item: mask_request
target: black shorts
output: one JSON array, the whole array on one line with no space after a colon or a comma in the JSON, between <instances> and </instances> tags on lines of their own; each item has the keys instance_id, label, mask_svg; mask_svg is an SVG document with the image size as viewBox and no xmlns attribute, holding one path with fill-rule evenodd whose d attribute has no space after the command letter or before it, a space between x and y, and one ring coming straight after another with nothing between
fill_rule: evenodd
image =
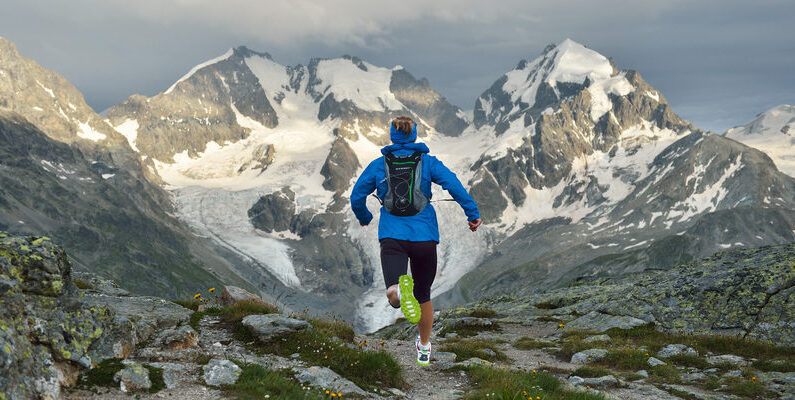
<instances>
[{"instance_id":1,"label":"black shorts","mask_svg":"<svg viewBox=\"0 0 795 400\"><path fill-rule=\"evenodd\" d=\"M430 301L431 286L435 278L437 266L437 256L436 249L437 241L427 241L417 242L387 238L380 239L382 269L386 288L398 283L399 276L407 273L408 261L411 260L411 275L414 281L414 295L420 304Z\"/></svg>"}]
</instances>

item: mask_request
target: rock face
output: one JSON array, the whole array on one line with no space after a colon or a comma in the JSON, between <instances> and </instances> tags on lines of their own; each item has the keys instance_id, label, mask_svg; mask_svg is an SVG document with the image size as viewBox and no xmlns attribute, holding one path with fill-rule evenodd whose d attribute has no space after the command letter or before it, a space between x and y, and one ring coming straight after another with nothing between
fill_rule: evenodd
<instances>
[{"instance_id":1,"label":"rock face","mask_svg":"<svg viewBox=\"0 0 795 400\"><path fill-rule=\"evenodd\" d=\"M276 337L293 332L307 329L309 325L307 321L283 316L278 314L269 314L267 315L250 315L243 318L242 324L251 330L254 335L261 341L266 342Z\"/></svg>"},{"instance_id":2,"label":"rock face","mask_svg":"<svg viewBox=\"0 0 795 400\"><path fill-rule=\"evenodd\" d=\"M105 292L107 281L90 290L78 290L73 282L71 267L65 252L46 237L22 237L0 232L0 385L6 398L58 398L62 386L73 385L78 372L109 358L128 356L137 343L147 340L156 332L165 331L187 321L189 311L175 304L159 299L130 296L116 289ZM131 372L120 375L121 381L130 389L145 379Z\"/></svg>"},{"instance_id":3,"label":"rock face","mask_svg":"<svg viewBox=\"0 0 795 400\"><path fill-rule=\"evenodd\" d=\"M629 328L646 324L647 322L637 318L625 316L617 316L601 313L593 311L566 324L567 328L582 330L592 330L596 332L603 332L613 328L629 329Z\"/></svg>"},{"instance_id":4,"label":"rock face","mask_svg":"<svg viewBox=\"0 0 795 400\"><path fill-rule=\"evenodd\" d=\"M281 191L272 193L261 197L247 212L252 224L257 228L266 232L281 231L289 231L295 212L295 193L291 191L288 187L283 187Z\"/></svg>"},{"instance_id":5,"label":"rock face","mask_svg":"<svg viewBox=\"0 0 795 400\"><path fill-rule=\"evenodd\" d=\"M529 318L538 313L564 315L574 312L586 314L594 311L614 316L632 317L655 323L659 329L675 332L682 331L688 332L738 335L790 345L794 343L795 317L793 303L795 273L792 264L795 259L795 243L747 250L734 250L684 264L670 270L645 272L616 279L581 280L576 286L552 290L544 294L513 298L505 296L489 298L475 304L475 307L487 307L510 316ZM543 301L561 306L553 310L539 310L532 306Z\"/></svg>"},{"instance_id":6,"label":"rock face","mask_svg":"<svg viewBox=\"0 0 795 400\"><path fill-rule=\"evenodd\" d=\"M230 385L236 383L242 372L241 368L231 361L223 359L213 359L203 367L203 378L206 384L213 386Z\"/></svg>"}]
</instances>

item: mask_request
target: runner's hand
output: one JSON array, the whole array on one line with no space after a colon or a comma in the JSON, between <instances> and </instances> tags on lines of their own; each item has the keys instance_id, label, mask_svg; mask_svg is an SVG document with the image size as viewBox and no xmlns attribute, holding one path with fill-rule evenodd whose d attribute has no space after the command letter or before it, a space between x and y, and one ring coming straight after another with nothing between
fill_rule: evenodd
<instances>
[{"instance_id":1,"label":"runner's hand","mask_svg":"<svg viewBox=\"0 0 795 400\"><path fill-rule=\"evenodd\" d=\"M474 219L476 220L468 221L469 229L473 232L475 232L482 223L482 220L480 219Z\"/></svg>"}]
</instances>

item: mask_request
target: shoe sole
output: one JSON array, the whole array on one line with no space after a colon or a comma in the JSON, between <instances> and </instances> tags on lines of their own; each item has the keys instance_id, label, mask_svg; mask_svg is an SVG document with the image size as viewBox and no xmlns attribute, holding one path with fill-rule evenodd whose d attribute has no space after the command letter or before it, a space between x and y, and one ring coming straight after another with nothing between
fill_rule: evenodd
<instances>
[{"instance_id":1,"label":"shoe sole","mask_svg":"<svg viewBox=\"0 0 795 400\"><path fill-rule=\"evenodd\" d=\"M408 275L401 275L399 278L400 301L401 309L406 319L412 324L417 324L421 317L421 311L420 306L413 294L413 287L414 285L412 277Z\"/></svg>"}]
</instances>

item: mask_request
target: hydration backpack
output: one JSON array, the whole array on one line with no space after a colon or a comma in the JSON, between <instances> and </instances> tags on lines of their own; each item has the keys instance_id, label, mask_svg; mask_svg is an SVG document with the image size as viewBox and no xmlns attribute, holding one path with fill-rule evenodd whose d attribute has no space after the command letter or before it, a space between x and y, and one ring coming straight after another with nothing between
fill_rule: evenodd
<instances>
[{"instance_id":1,"label":"hydration backpack","mask_svg":"<svg viewBox=\"0 0 795 400\"><path fill-rule=\"evenodd\" d=\"M404 156L397 156L392 153L388 153L384 156L387 188L383 201L383 205L390 214L398 216L411 216L419 214L426 206L430 200L421 192L422 164L422 152L415 152L410 155Z\"/></svg>"}]
</instances>

